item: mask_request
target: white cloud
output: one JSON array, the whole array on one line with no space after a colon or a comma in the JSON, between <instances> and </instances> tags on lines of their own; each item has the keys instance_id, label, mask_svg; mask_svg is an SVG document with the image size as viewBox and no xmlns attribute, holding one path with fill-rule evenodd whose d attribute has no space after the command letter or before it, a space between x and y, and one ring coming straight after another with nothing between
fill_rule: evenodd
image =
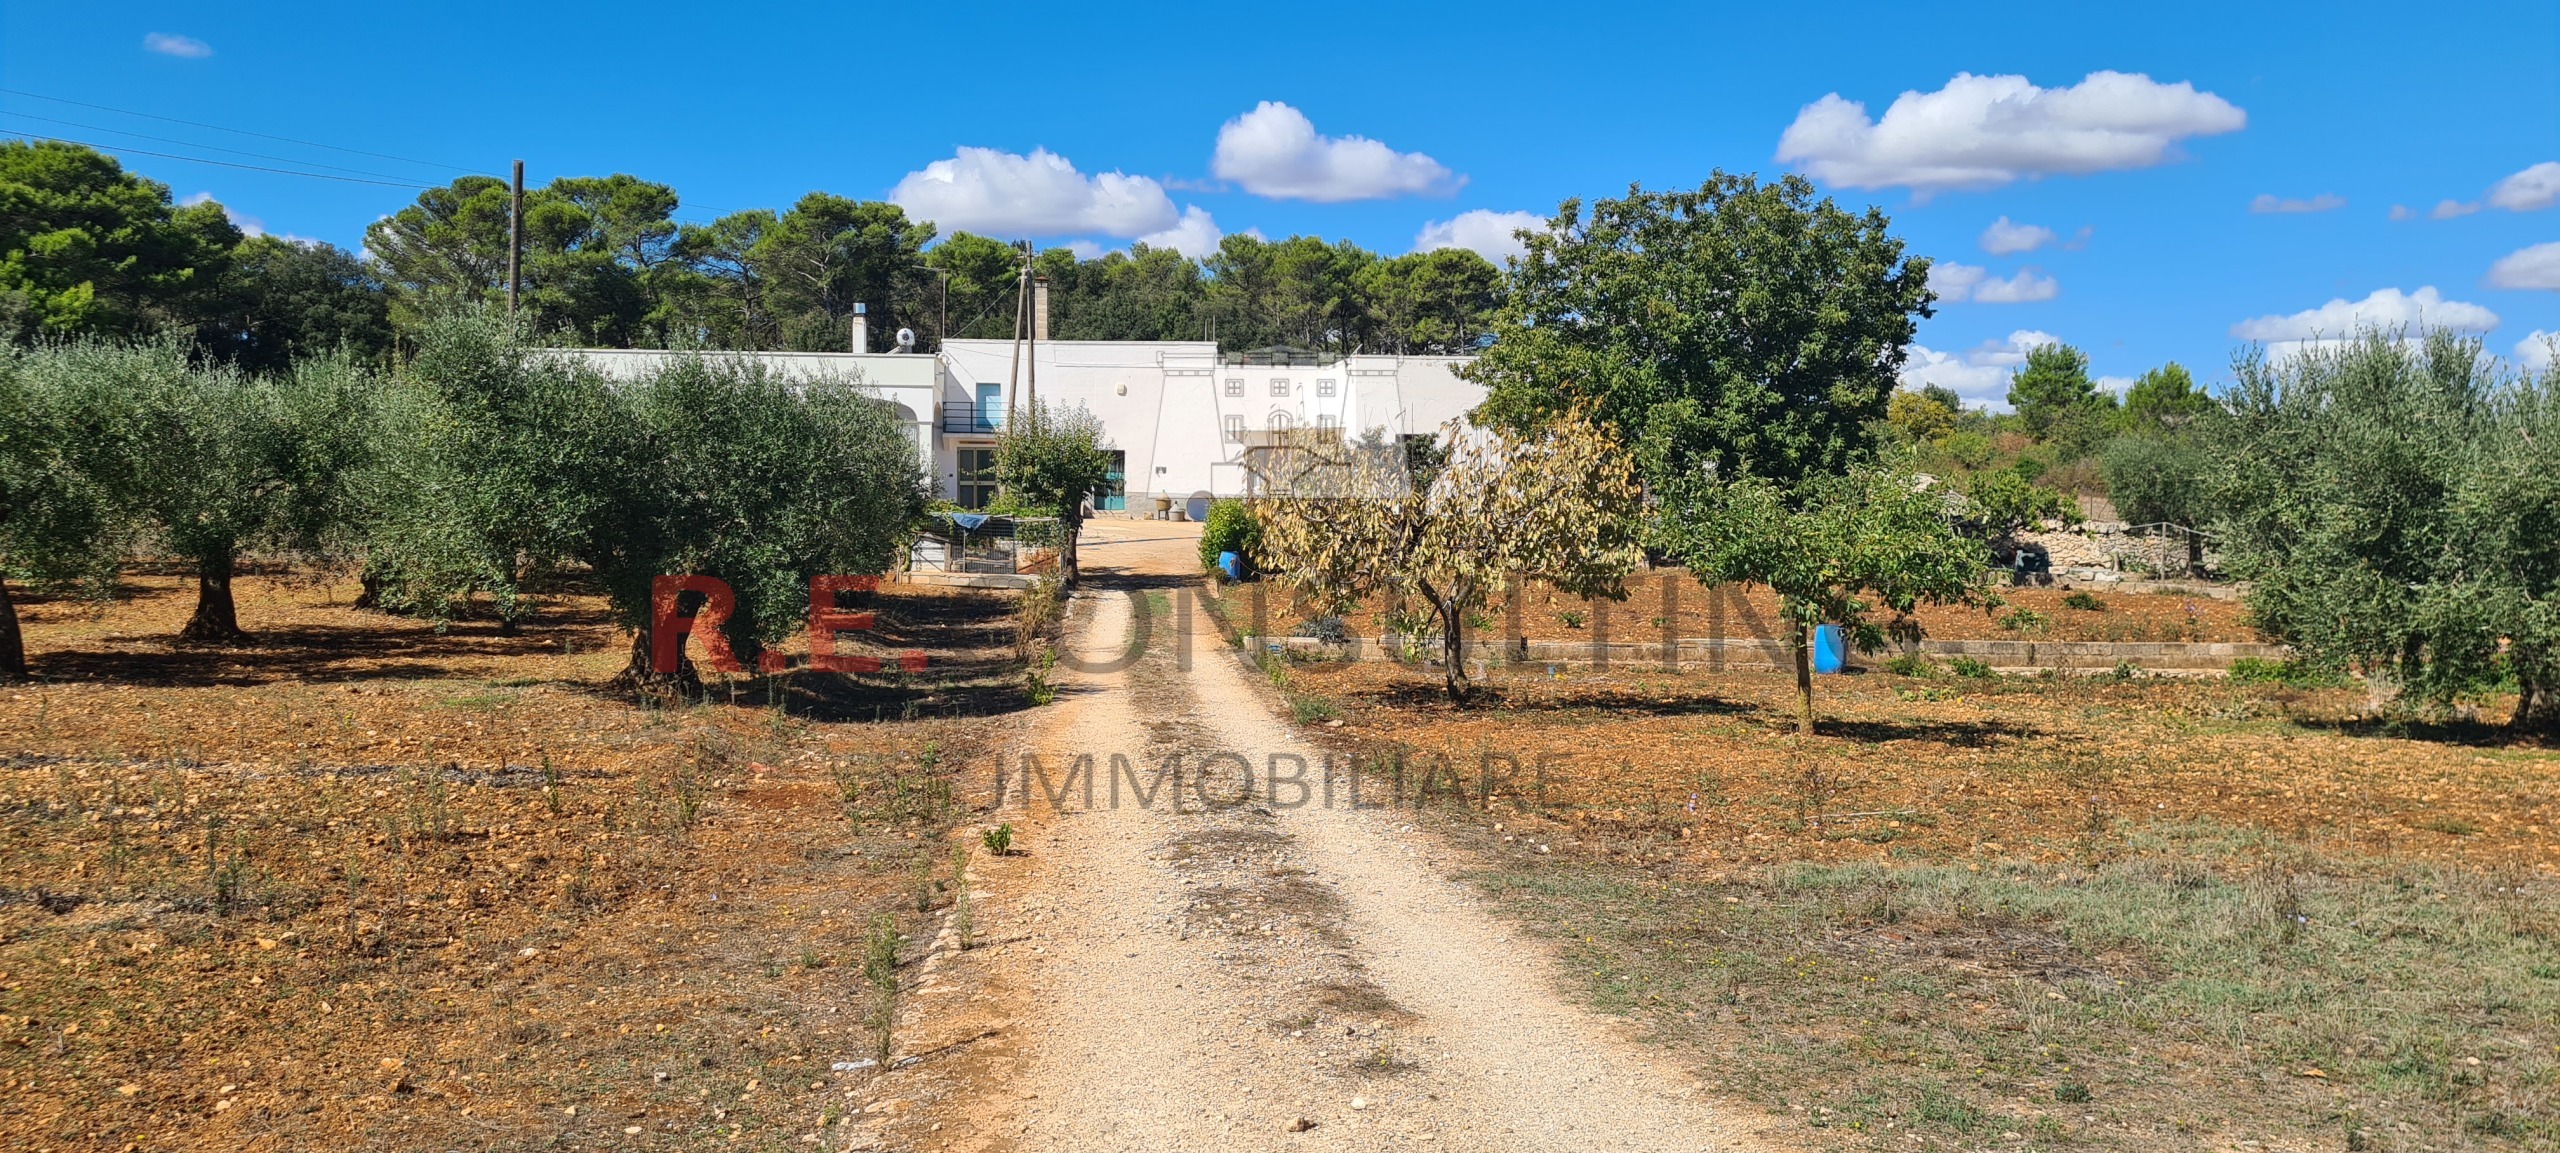
<instances>
[{"instance_id":1,"label":"white cloud","mask_svg":"<svg viewBox=\"0 0 2560 1153\"><path fill-rule=\"evenodd\" d=\"M2260 214L2305 214L2329 212L2344 207L2347 201L2342 197L2327 192L2308 198L2282 198L2269 194L2260 194L2250 202L2250 212ZM2394 207L2395 214L2404 210Z\"/></svg>"},{"instance_id":2,"label":"white cloud","mask_svg":"<svg viewBox=\"0 0 2560 1153\"><path fill-rule=\"evenodd\" d=\"M1978 302L1994 304L2031 302L2051 299L2058 294L2058 283L2030 266L2007 278L1993 277L1982 267L1950 262L1934 262L1930 268L1929 285L1944 303Z\"/></svg>"},{"instance_id":3,"label":"white cloud","mask_svg":"<svg viewBox=\"0 0 2560 1153\"><path fill-rule=\"evenodd\" d=\"M1987 275L1987 270L1982 267L1947 261L1936 261L1931 264L1928 274L1928 287L1935 292L1940 302L1955 303L1971 299L1973 291Z\"/></svg>"},{"instance_id":4,"label":"white cloud","mask_svg":"<svg viewBox=\"0 0 2560 1153\"><path fill-rule=\"evenodd\" d=\"M260 236L265 234L262 220L237 211L223 204L224 213L230 222L248 236ZM216 197L209 191L199 191L176 201L179 206L189 207L213 201Z\"/></svg>"},{"instance_id":5,"label":"white cloud","mask_svg":"<svg viewBox=\"0 0 2560 1153\"><path fill-rule=\"evenodd\" d=\"M1461 213L1450 220L1426 222L1415 239L1413 251L1420 252L1452 247L1471 249L1497 265L1522 254L1526 248L1516 233L1523 230L1543 230L1547 219L1526 211L1499 212L1479 209Z\"/></svg>"},{"instance_id":6,"label":"white cloud","mask_svg":"<svg viewBox=\"0 0 2560 1153\"><path fill-rule=\"evenodd\" d=\"M2417 212L2406 205L2394 204L2389 211L2389 219L2393 221L2403 221L2415 219Z\"/></svg>"},{"instance_id":7,"label":"white cloud","mask_svg":"<svg viewBox=\"0 0 2560 1153\"><path fill-rule=\"evenodd\" d=\"M2555 345L2560 345L2560 332L2535 330L2518 342L2514 349L2515 360L2530 370L2537 372L2548 370L2555 363Z\"/></svg>"},{"instance_id":8,"label":"white cloud","mask_svg":"<svg viewBox=\"0 0 2560 1153\"><path fill-rule=\"evenodd\" d=\"M142 46L148 52L186 59L201 59L210 57L215 53L210 45L200 40L182 35L153 32L143 37Z\"/></svg>"},{"instance_id":9,"label":"white cloud","mask_svg":"<svg viewBox=\"0 0 2560 1153\"><path fill-rule=\"evenodd\" d=\"M2497 260L2488 271L2487 282L2492 287L2511 289L2537 289L2560 290L2560 241L2526 247Z\"/></svg>"},{"instance_id":10,"label":"white cloud","mask_svg":"<svg viewBox=\"0 0 2560 1153\"><path fill-rule=\"evenodd\" d=\"M2482 206L2477 202L2462 202L2450 199L2440 201L2430 212L2429 217L2437 220L2456 218L2479 212Z\"/></svg>"},{"instance_id":11,"label":"white cloud","mask_svg":"<svg viewBox=\"0 0 2560 1153\"><path fill-rule=\"evenodd\" d=\"M2101 375L2093 379L2093 383L2102 391L2121 398L2138 379L2134 377Z\"/></svg>"},{"instance_id":12,"label":"white cloud","mask_svg":"<svg viewBox=\"0 0 2560 1153\"><path fill-rule=\"evenodd\" d=\"M2536 211L2548 208L2560 202L2560 162L2546 162L2534 165L2500 180L2490 188L2487 197L2489 204L2500 209L2517 212Z\"/></svg>"},{"instance_id":13,"label":"white cloud","mask_svg":"<svg viewBox=\"0 0 2560 1153\"><path fill-rule=\"evenodd\" d=\"M1098 259L1110 250L1098 242L1085 239L1075 239L1068 242L1065 247L1080 261Z\"/></svg>"},{"instance_id":14,"label":"white cloud","mask_svg":"<svg viewBox=\"0 0 2560 1153\"><path fill-rule=\"evenodd\" d=\"M2059 294L2057 281L2028 266L2005 280L1997 277L1986 278L1974 291L1973 298L1976 302L1992 304L2037 302L2052 299Z\"/></svg>"},{"instance_id":15,"label":"white cloud","mask_svg":"<svg viewBox=\"0 0 2560 1153\"><path fill-rule=\"evenodd\" d=\"M2040 89L2021 75L1979 76L1961 72L1937 92L1904 91L1878 121L1869 119L1864 105L1832 93L1803 108L1782 136L1776 158L1828 183L1850 187L1908 187L1921 197L1949 189L1987 188L2048 174L2080 174L2154 166L2174 158L2179 140L2236 131L2245 126L2246 113L2216 95L2197 91L2190 83L2160 84L2145 75L2101 71L2068 88Z\"/></svg>"},{"instance_id":16,"label":"white cloud","mask_svg":"<svg viewBox=\"0 0 2560 1153\"><path fill-rule=\"evenodd\" d=\"M1220 128L1212 163L1212 173L1260 196L1330 203L1455 190L1464 181L1440 163L1421 153L1399 153L1379 141L1357 136L1331 137L1319 135L1304 113L1285 103L1266 101Z\"/></svg>"},{"instance_id":17,"label":"white cloud","mask_svg":"<svg viewBox=\"0 0 2560 1153\"><path fill-rule=\"evenodd\" d=\"M2379 289L2357 302L2338 297L2319 307L2287 315L2267 315L2235 323L2229 331L2236 338L2265 343L2271 356L2281 359L2309 347L2334 345L2368 330L2392 331L2441 328L2464 333L2481 333L2496 328L2500 318L2481 305L2445 299L2433 286L2423 286L2409 294L2394 288Z\"/></svg>"},{"instance_id":18,"label":"white cloud","mask_svg":"<svg viewBox=\"0 0 2560 1153\"><path fill-rule=\"evenodd\" d=\"M1192 259L1201 259L1216 251L1224 235L1214 222L1210 213L1196 206L1186 206L1179 220L1170 227L1134 238L1150 247L1171 248Z\"/></svg>"},{"instance_id":19,"label":"white cloud","mask_svg":"<svg viewBox=\"0 0 2560 1153\"><path fill-rule=\"evenodd\" d=\"M900 180L888 197L917 218L933 221L945 232L962 230L1000 235L1052 236L1076 233L1099 233L1115 237L1134 237L1176 227L1182 218L1160 184L1152 179L1112 172L1086 177L1064 158L1040 148L1026 156L986 148L960 147L952 159L936 161Z\"/></svg>"},{"instance_id":20,"label":"white cloud","mask_svg":"<svg viewBox=\"0 0 2560 1153\"><path fill-rule=\"evenodd\" d=\"M2060 338L2038 330L2017 330L2001 341L1988 341L1965 353L1942 353L1914 343L1899 378L1904 386L1913 388L1934 385L1951 389L1968 402L1998 411L2006 410L2010 375L2015 368L2025 363L2028 351L2044 345L2061 343Z\"/></svg>"},{"instance_id":21,"label":"white cloud","mask_svg":"<svg viewBox=\"0 0 2560 1153\"><path fill-rule=\"evenodd\" d=\"M2014 224L2004 214L1984 230L1979 239L1980 246L1991 255L2007 255L2031 251L2055 240L2057 236L2051 229L2034 225Z\"/></svg>"}]
</instances>

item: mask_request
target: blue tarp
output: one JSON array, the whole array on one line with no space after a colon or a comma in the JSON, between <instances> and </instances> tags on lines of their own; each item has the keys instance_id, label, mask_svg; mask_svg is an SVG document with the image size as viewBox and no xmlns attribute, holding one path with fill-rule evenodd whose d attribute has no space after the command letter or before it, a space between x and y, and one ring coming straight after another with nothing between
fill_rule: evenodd
<instances>
[{"instance_id":1,"label":"blue tarp","mask_svg":"<svg viewBox=\"0 0 2560 1153\"><path fill-rule=\"evenodd\" d=\"M985 526L988 522L997 518L990 514L955 512L945 512L940 514L964 532L973 532Z\"/></svg>"}]
</instances>

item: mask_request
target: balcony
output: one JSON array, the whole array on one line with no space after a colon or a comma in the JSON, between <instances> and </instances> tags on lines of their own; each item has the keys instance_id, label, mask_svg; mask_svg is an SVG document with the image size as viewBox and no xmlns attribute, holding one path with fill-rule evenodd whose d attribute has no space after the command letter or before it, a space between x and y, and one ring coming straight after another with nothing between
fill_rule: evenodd
<instances>
[{"instance_id":1,"label":"balcony","mask_svg":"<svg viewBox=\"0 0 2560 1153\"><path fill-rule=\"evenodd\" d=\"M1001 409L984 407L970 401L948 401L941 404L940 431L947 434L992 434L1002 430L1004 423L1004 414Z\"/></svg>"}]
</instances>

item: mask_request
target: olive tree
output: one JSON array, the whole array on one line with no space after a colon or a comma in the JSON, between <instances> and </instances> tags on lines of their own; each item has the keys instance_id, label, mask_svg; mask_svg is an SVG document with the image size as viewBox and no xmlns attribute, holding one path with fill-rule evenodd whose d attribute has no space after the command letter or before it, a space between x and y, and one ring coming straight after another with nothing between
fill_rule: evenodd
<instances>
[{"instance_id":1,"label":"olive tree","mask_svg":"<svg viewBox=\"0 0 2560 1153\"><path fill-rule=\"evenodd\" d=\"M1759 478L1683 480L1667 487L1655 529L1656 545L1683 562L1703 584L1735 583L1768 587L1778 595L1797 680L1802 735L1813 735L1814 719L1810 649L1816 625L1835 622L1862 653L1881 650L1889 636L1917 637L1912 611L1921 603L1971 603L1978 598L1986 561L1983 546L1953 528L1943 498L1925 490L1910 473L1863 466L1844 473L1808 478L1792 488ZM1869 616L1881 608L1893 616L1880 624Z\"/></svg>"},{"instance_id":2,"label":"olive tree","mask_svg":"<svg viewBox=\"0 0 2560 1153\"><path fill-rule=\"evenodd\" d=\"M1085 501L1108 485L1113 462L1109 440L1098 417L1082 405L1072 409L1043 402L1030 406L998 437L996 471L999 490L1013 502L1054 512L1061 528L1060 579L1071 586L1078 577L1077 539L1086 513Z\"/></svg>"},{"instance_id":3,"label":"olive tree","mask_svg":"<svg viewBox=\"0 0 2560 1153\"><path fill-rule=\"evenodd\" d=\"M2475 341L2437 332L2414 338L2397 331L2368 331L2338 345L2301 350L2280 360L2244 355L2223 417L2209 422L2215 458L2209 481L2233 568L2256 581L2248 602L2259 626L2317 663L2389 677L2417 699L2439 703L2511 675L2520 697L2510 723L2518 731L2560 732L2560 519L2560 384L2549 369L2535 379L2507 376Z\"/></svg>"},{"instance_id":4,"label":"olive tree","mask_svg":"<svg viewBox=\"0 0 2560 1153\"><path fill-rule=\"evenodd\" d=\"M29 348L0 344L0 679L25 677L29 672L10 580L102 597L111 591L116 569L133 536L134 473L146 449L139 393L119 387L116 375L95 368L122 360L126 350L102 344L50 344Z\"/></svg>"},{"instance_id":5,"label":"olive tree","mask_svg":"<svg viewBox=\"0 0 2560 1153\"><path fill-rule=\"evenodd\" d=\"M149 443L137 469L138 505L156 545L194 568L199 596L179 639L200 643L235 644L251 639L239 626L232 584L238 560L245 551L317 552L350 511L349 485L364 456L370 402L367 374L339 354L302 361L278 375L253 376L222 366L190 366L187 347L165 341L124 350L129 381L146 397L143 434Z\"/></svg>"},{"instance_id":6,"label":"olive tree","mask_svg":"<svg viewBox=\"0 0 2560 1153\"><path fill-rule=\"evenodd\" d=\"M1577 412L1522 431L1443 429L1448 455L1437 470L1416 478L1400 445L1384 440L1304 450L1303 466L1276 480L1280 494L1261 502L1262 561L1285 582L1318 602L1341 607L1372 595L1418 599L1430 607L1440 626L1446 692L1462 705L1470 695L1462 654L1466 620L1520 581L1543 581L1568 594L1623 599L1625 578L1642 558L1638 543L1642 495L1626 453L1611 432Z\"/></svg>"},{"instance_id":7,"label":"olive tree","mask_svg":"<svg viewBox=\"0 0 2560 1153\"><path fill-rule=\"evenodd\" d=\"M672 357L627 387L625 398L633 429L611 498L581 542L580 554L594 568L618 617L635 635L624 684L663 683L668 675L653 672L655 609L651 584L659 576L698 575L719 578L735 593L736 607L723 629L734 651L748 662L807 622L812 576L884 572L924 507L926 479L912 440L891 406L852 377L799 378L756 358L707 354ZM689 682L691 672L681 664L673 678Z\"/></svg>"},{"instance_id":8,"label":"olive tree","mask_svg":"<svg viewBox=\"0 0 2560 1153\"><path fill-rule=\"evenodd\" d=\"M366 578L380 606L443 620L468 610L474 596L490 597L502 632L514 632L535 607L527 586L577 559L635 465L629 459L636 429L624 401L600 373L563 353L537 346L500 314L484 309L436 315L419 331L417 355L385 385L360 490Z\"/></svg>"}]
</instances>

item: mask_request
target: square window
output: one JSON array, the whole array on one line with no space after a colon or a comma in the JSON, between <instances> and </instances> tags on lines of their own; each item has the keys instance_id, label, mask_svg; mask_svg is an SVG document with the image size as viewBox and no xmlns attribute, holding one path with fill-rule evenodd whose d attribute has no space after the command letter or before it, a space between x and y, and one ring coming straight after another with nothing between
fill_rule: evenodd
<instances>
[{"instance_id":1,"label":"square window","mask_svg":"<svg viewBox=\"0 0 2560 1153\"><path fill-rule=\"evenodd\" d=\"M1286 397L1291 395L1291 383L1288 378L1275 378L1270 381L1269 395L1273 397Z\"/></svg>"},{"instance_id":2,"label":"square window","mask_svg":"<svg viewBox=\"0 0 2560 1153\"><path fill-rule=\"evenodd\" d=\"M1319 378L1316 383L1316 395L1321 398L1328 398L1336 396L1337 390L1337 381L1332 378Z\"/></svg>"},{"instance_id":3,"label":"square window","mask_svg":"<svg viewBox=\"0 0 2560 1153\"><path fill-rule=\"evenodd\" d=\"M1224 384L1224 395L1228 397L1235 397L1239 398L1245 396L1245 380L1241 378L1227 378Z\"/></svg>"}]
</instances>

